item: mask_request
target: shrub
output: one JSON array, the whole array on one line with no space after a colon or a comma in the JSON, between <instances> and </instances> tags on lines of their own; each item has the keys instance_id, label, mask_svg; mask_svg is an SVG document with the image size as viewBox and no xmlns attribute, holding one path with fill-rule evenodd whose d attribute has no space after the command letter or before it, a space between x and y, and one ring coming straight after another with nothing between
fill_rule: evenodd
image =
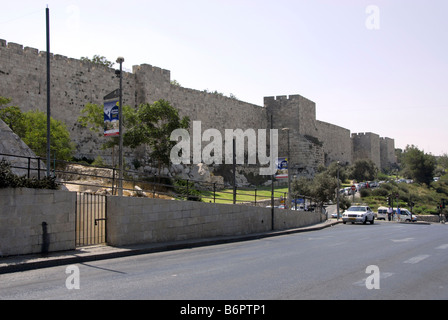
<instances>
[{"instance_id":1,"label":"shrub","mask_svg":"<svg viewBox=\"0 0 448 320\"><path fill-rule=\"evenodd\" d=\"M376 196L387 197L389 195L389 191L387 189L383 188L375 188L377 189L373 189L371 193L373 195L371 196Z\"/></svg>"},{"instance_id":2,"label":"shrub","mask_svg":"<svg viewBox=\"0 0 448 320\"><path fill-rule=\"evenodd\" d=\"M45 177L39 180L36 178L28 178L24 176L20 177L12 173L10 164L3 158L0 162L0 188L24 188L47 189L51 189L55 190L60 189L56 181L56 177Z\"/></svg>"},{"instance_id":3,"label":"shrub","mask_svg":"<svg viewBox=\"0 0 448 320\"><path fill-rule=\"evenodd\" d=\"M369 197L371 194L371 190L369 189L361 189L360 191L360 195L362 198L367 197Z\"/></svg>"},{"instance_id":4,"label":"shrub","mask_svg":"<svg viewBox=\"0 0 448 320\"><path fill-rule=\"evenodd\" d=\"M194 182L190 182L187 180L185 180L177 179L174 184L176 193L180 198L185 199L191 201L201 201L202 197L201 196L201 192L196 189L195 190L195 186Z\"/></svg>"}]
</instances>

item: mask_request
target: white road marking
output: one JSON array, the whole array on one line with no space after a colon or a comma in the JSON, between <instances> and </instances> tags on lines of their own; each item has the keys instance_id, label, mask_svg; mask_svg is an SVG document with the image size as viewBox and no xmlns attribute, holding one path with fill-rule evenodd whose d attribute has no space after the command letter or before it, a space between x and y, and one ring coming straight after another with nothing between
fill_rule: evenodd
<instances>
[{"instance_id":1,"label":"white road marking","mask_svg":"<svg viewBox=\"0 0 448 320\"><path fill-rule=\"evenodd\" d=\"M392 239L391 241L398 243L403 242L409 242L414 240L414 238L406 238L402 239Z\"/></svg>"},{"instance_id":2,"label":"white road marking","mask_svg":"<svg viewBox=\"0 0 448 320\"><path fill-rule=\"evenodd\" d=\"M434 249L436 249L443 250L448 249L448 244L443 244L445 245L442 245Z\"/></svg>"},{"instance_id":3,"label":"white road marking","mask_svg":"<svg viewBox=\"0 0 448 320\"><path fill-rule=\"evenodd\" d=\"M415 264L420 262L428 258L429 257L431 256L429 255L418 255L420 256L416 256L405 261L403 262L406 263L411 264Z\"/></svg>"},{"instance_id":4,"label":"white road marking","mask_svg":"<svg viewBox=\"0 0 448 320\"><path fill-rule=\"evenodd\" d=\"M391 277L395 273L380 272L380 280L382 280ZM355 286L365 287L366 285L366 283L367 277L363 279L352 284Z\"/></svg>"}]
</instances>

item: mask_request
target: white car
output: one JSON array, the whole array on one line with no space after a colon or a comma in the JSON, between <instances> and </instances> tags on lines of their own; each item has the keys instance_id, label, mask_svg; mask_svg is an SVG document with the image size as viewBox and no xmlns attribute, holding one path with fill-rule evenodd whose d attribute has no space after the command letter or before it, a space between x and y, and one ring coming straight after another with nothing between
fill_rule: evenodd
<instances>
[{"instance_id":1,"label":"white car","mask_svg":"<svg viewBox=\"0 0 448 320\"><path fill-rule=\"evenodd\" d=\"M400 222L415 222L417 221L417 217L410 212L409 210L400 208L401 213L400 216ZM396 213L396 208L394 208L394 213Z\"/></svg>"},{"instance_id":2,"label":"white car","mask_svg":"<svg viewBox=\"0 0 448 320\"><path fill-rule=\"evenodd\" d=\"M355 205L346 210L342 216L343 223L345 224L350 221L353 225L356 222L360 222L364 224L365 224L370 221L370 224L374 224L375 217L373 212L370 207L363 205Z\"/></svg>"}]
</instances>

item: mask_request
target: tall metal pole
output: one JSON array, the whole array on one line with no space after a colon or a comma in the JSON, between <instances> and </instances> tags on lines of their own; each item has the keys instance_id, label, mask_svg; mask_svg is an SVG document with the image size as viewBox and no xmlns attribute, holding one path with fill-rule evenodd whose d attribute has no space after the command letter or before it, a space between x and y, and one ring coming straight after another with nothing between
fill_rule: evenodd
<instances>
[{"instance_id":1,"label":"tall metal pole","mask_svg":"<svg viewBox=\"0 0 448 320\"><path fill-rule=\"evenodd\" d=\"M288 128L283 128L282 130L287 132L287 158L288 178L288 188L287 205L286 209L290 209L292 197L291 199L291 174L292 170L291 170L290 151L290 132L289 134L290 129Z\"/></svg>"},{"instance_id":2,"label":"tall metal pole","mask_svg":"<svg viewBox=\"0 0 448 320\"><path fill-rule=\"evenodd\" d=\"M236 181L236 150L235 137L233 140L233 146L232 144L233 152L232 158L233 166L233 204L236 204L236 188L237 190Z\"/></svg>"},{"instance_id":3,"label":"tall metal pole","mask_svg":"<svg viewBox=\"0 0 448 320\"><path fill-rule=\"evenodd\" d=\"M292 169L292 164L290 156L290 132L288 128L287 133L288 133L287 142L288 153L287 151L288 160L287 162L288 168L288 195L287 199L288 203L286 209L290 209L291 204L292 200L291 193L291 178L292 172L291 167Z\"/></svg>"},{"instance_id":4,"label":"tall metal pole","mask_svg":"<svg viewBox=\"0 0 448 320\"><path fill-rule=\"evenodd\" d=\"M271 226L272 230L275 230L275 227L274 222L275 224L274 217L274 212L275 214L274 205L274 189L275 173L272 173L271 178L272 183L271 184ZM272 135L273 125L273 116L271 113L270 118L270 136ZM270 155L272 155L272 143L272 139L270 139ZM271 162L272 160L272 156L271 157Z\"/></svg>"},{"instance_id":5,"label":"tall metal pole","mask_svg":"<svg viewBox=\"0 0 448 320\"><path fill-rule=\"evenodd\" d=\"M337 221L339 221L340 207L339 193L340 187L340 176L339 172L340 168L340 163L338 160L337 165L337 198Z\"/></svg>"},{"instance_id":6,"label":"tall metal pole","mask_svg":"<svg viewBox=\"0 0 448 320\"><path fill-rule=\"evenodd\" d=\"M50 144L51 140L50 135L50 121L51 117L50 106L50 89L51 85L50 80L50 24L49 9L47 5L46 12L46 25L47 57L47 157L46 161L47 167L47 176L50 176L50 165L51 167L50 161L51 157Z\"/></svg>"},{"instance_id":7,"label":"tall metal pole","mask_svg":"<svg viewBox=\"0 0 448 320\"><path fill-rule=\"evenodd\" d=\"M119 196L123 196L123 112L122 95L123 97L122 86L122 65L124 61L124 57L118 57L117 61L120 65L120 75L119 98L119 187L118 194Z\"/></svg>"}]
</instances>

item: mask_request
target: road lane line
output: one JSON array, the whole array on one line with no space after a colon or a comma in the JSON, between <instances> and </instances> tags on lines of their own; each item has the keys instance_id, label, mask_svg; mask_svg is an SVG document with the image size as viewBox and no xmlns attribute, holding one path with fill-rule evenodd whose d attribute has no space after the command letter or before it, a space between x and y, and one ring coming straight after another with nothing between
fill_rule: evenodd
<instances>
[{"instance_id":1,"label":"road lane line","mask_svg":"<svg viewBox=\"0 0 448 320\"><path fill-rule=\"evenodd\" d=\"M416 239L414 238L406 238L402 239L392 239L390 240L396 243L406 242L410 242Z\"/></svg>"},{"instance_id":2,"label":"road lane line","mask_svg":"<svg viewBox=\"0 0 448 320\"><path fill-rule=\"evenodd\" d=\"M388 278L394 275L394 273L384 272L380 272L380 280L383 280ZM353 284L354 286L365 287L366 285L366 283L367 277L361 280L354 283Z\"/></svg>"},{"instance_id":3,"label":"road lane line","mask_svg":"<svg viewBox=\"0 0 448 320\"><path fill-rule=\"evenodd\" d=\"M443 244L445 245L442 245L434 249L436 249L443 250L448 249L448 244Z\"/></svg>"},{"instance_id":4,"label":"road lane line","mask_svg":"<svg viewBox=\"0 0 448 320\"><path fill-rule=\"evenodd\" d=\"M406 263L411 264L415 264L420 262L428 258L429 257L431 256L429 255L418 255L420 256L416 256L409 259L403 262Z\"/></svg>"}]
</instances>

